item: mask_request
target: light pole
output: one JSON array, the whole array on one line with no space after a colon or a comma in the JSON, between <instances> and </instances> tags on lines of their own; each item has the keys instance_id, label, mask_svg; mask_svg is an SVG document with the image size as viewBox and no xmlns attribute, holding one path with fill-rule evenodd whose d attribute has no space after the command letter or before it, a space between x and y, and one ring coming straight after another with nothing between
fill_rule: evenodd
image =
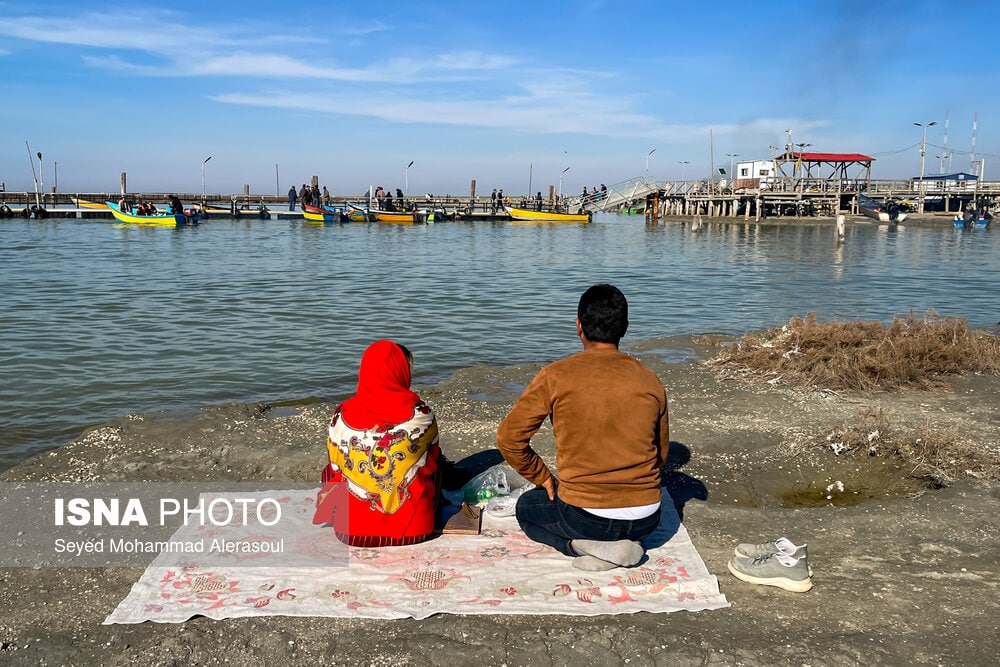
<instances>
[{"instance_id":1,"label":"light pole","mask_svg":"<svg viewBox=\"0 0 1000 667\"><path fill-rule=\"evenodd\" d=\"M56 160L54 163L54 191L58 193L58 163Z\"/></svg>"},{"instance_id":2,"label":"light pole","mask_svg":"<svg viewBox=\"0 0 1000 667\"><path fill-rule=\"evenodd\" d=\"M39 161L39 174L40 188L42 192L44 198L44 181L43 160L41 152L37 152L37 156Z\"/></svg>"},{"instance_id":3,"label":"light pole","mask_svg":"<svg viewBox=\"0 0 1000 667\"><path fill-rule=\"evenodd\" d=\"M935 120L926 124L917 122L912 123L915 125L922 128L922 138L920 152L920 173L918 190L920 198L918 206L918 213L922 214L924 211L924 181L923 183L925 161L926 143L926 136L928 128L937 124Z\"/></svg>"},{"instance_id":4,"label":"light pole","mask_svg":"<svg viewBox=\"0 0 1000 667\"><path fill-rule=\"evenodd\" d=\"M799 158L793 165L793 177L795 173L794 165L802 166L802 156L804 152L805 148L813 146L811 143L798 143L794 145L799 147Z\"/></svg>"},{"instance_id":5,"label":"light pole","mask_svg":"<svg viewBox=\"0 0 1000 667\"><path fill-rule=\"evenodd\" d=\"M206 197L205 194L205 166L208 161L212 159L212 156L209 156L203 160L201 173L202 183L202 206L204 206Z\"/></svg>"},{"instance_id":6,"label":"light pole","mask_svg":"<svg viewBox=\"0 0 1000 667\"><path fill-rule=\"evenodd\" d=\"M654 148L649 151L646 156L646 175L648 179L649 167L649 162L651 155L657 150Z\"/></svg>"},{"instance_id":7,"label":"light pole","mask_svg":"<svg viewBox=\"0 0 1000 667\"><path fill-rule=\"evenodd\" d=\"M404 195L408 196L408 169L415 163L412 159L404 170Z\"/></svg>"},{"instance_id":8,"label":"light pole","mask_svg":"<svg viewBox=\"0 0 1000 667\"><path fill-rule=\"evenodd\" d=\"M690 161L678 161L678 164L680 164L682 168L682 181L686 180L685 177L685 169L686 165L690 163Z\"/></svg>"},{"instance_id":9,"label":"light pole","mask_svg":"<svg viewBox=\"0 0 1000 667\"><path fill-rule=\"evenodd\" d=\"M280 197L280 188L279 171L278 164L275 164L276 186L276 197Z\"/></svg>"},{"instance_id":10,"label":"light pole","mask_svg":"<svg viewBox=\"0 0 1000 667\"><path fill-rule=\"evenodd\" d=\"M734 171L734 167L735 157L739 157L739 154L727 154L725 155L731 158L730 177L730 185L735 177Z\"/></svg>"},{"instance_id":11,"label":"light pole","mask_svg":"<svg viewBox=\"0 0 1000 667\"><path fill-rule=\"evenodd\" d=\"M563 169L560 175L559 184L559 196L561 199L562 193L562 189L563 175L571 168L568 166L564 169Z\"/></svg>"}]
</instances>

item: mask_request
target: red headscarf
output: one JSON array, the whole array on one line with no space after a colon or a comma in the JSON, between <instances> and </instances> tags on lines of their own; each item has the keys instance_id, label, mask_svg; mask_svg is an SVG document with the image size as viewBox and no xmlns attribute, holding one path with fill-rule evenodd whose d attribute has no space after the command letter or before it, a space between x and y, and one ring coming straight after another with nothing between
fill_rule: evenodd
<instances>
[{"instance_id":1,"label":"red headscarf","mask_svg":"<svg viewBox=\"0 0 1000 667\"><path fill-rule=\"evenodd\" d=\"M414 407L420 400L419 396L410 390L411 376L409 363L400 346L390 340L380 340L371 344L363 354L360 364L356 394L341 405L341 415L350 426L361 429L369 429L379 425L395 425L406 421L412 417Z\"/></svg>"}]
</instances>

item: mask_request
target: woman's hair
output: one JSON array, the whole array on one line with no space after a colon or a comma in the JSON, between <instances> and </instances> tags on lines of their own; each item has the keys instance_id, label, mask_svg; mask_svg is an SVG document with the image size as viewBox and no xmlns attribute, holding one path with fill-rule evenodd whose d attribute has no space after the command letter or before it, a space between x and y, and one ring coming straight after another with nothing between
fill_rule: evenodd
<instances>
[{"instance_id":1,"label":"woman's hair","mask_svg":"<svg viewBox=\"0 0 1000 667\"><path fill-rule=\"evenodd\" d=\"M408 362L412 363L413 359L413 355L411 351L405 346L399 343L395 343L400 349L403 353Z\"/></svg>"},{"instance_id":2,"label":"woman's hair","mask_svg":"<svg viewBox=\"0 0 1000 667\"><path fill-rule=\"evenodd\" d=\"M609 284L598 284L587 289L581 297L578 306L578 317L584 334L589 341L618 344L628 328L628 303L622 292L617 288Z\"/></svg>"}]
</instances>

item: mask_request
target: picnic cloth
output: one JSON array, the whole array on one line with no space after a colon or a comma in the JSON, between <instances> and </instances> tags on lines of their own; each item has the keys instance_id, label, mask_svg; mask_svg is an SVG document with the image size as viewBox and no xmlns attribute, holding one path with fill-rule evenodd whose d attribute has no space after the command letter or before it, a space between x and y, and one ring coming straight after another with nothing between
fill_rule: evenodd
<instances>
[{"instance_id":1,"label":"picnic cloth","mask_svg":"<svg viewBox=\"0 0 1000 667\"><path fill-rule=\"evenodd\" d=\"M379 548L346 548L349 558L336 558L325 545L333 537L331 528L311 525L315 490L272 491L286 500L285 514L298 517L293 528L283 525L285 549L295 554L295 566L254 566L254 556L233 555L231 563L199 565L197 555L180 564L161 553L147 568L128 595L106 619L103 624L123 624L144 622L179 623L198 615L218 619L258 616L283 616L421 619L437 614L585 615L711 610L730 606L680 521L671 498L664 491L661 526L643 542L648 554L637 567L589 573L572 567L572 559L526 537L513 517L496 517L485 512L480 535L444 534L417 545ZM197 526L181 526L171 539L189 538L200 530Z\"/></svg>"}]
</instances>

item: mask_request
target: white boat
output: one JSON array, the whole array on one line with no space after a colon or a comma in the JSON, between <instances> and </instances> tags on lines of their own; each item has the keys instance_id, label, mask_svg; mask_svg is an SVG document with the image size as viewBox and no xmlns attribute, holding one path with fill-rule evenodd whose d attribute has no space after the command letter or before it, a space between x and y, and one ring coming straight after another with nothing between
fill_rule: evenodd
<instances>
[{"instance_id":1,"label":"white boat","mask_svg":"<svg viewBox=\"0 0 1000 667\"><path fill-rule=\"evenodd\" d=\"M899 205L893 198L883 202L876 200L865 194L859 194L859 211L864 215L884 223L899 223L906 219L907 214L899 210Z\"/></svg>"}]
</instances>

